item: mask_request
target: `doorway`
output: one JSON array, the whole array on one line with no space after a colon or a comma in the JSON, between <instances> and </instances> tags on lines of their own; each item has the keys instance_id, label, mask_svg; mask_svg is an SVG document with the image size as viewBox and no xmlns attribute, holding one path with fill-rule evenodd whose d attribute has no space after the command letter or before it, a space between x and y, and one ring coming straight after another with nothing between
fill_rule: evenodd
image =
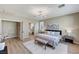
<instances>
[{"instance_id":1,"label":"doorway","mask_svg":"<svg viewBox=\"0 0 79 59\"><path fill-rule=\"evenodd\" d=\"M20 22L9 21L3 20L2 21L2 35L5 39L14 38L20 39Z\"/></svg>"},{"instance_id":2,"label":"doorway","mask_svg":"<svg viewBox=\"0 0 79 59\"><path fill-rule=\"evenodd\" d=\"M34 23L29 23L29 31L30 29L29 34L30 35L34 35Z\"/></svg>"}]
</instances>

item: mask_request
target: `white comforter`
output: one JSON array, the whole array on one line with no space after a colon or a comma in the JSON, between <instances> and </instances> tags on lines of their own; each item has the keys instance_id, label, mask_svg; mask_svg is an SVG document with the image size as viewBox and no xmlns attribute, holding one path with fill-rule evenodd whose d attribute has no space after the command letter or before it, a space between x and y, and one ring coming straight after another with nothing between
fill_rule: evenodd
<instances>
[{"instance_id":1,"label":"white comforter","mask_svg":"<svg viewBox=\"0 0 79 59\"><path fill-rule=\"evenodd\" d=\"M55 36L44 34L37 34L36 37L39 38L49 41L47 42L54 47L57 46L61 38L60 34L59 36Z\"/></svg>"}]
</instances>

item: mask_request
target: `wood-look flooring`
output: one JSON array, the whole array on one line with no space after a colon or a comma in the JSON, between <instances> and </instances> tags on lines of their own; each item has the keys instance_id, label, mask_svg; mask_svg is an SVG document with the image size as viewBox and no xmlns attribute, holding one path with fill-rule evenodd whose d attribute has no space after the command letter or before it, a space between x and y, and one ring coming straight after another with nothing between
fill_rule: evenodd
<instances>
[{"instance_id":1,"label":"wood-look flooring","mask_svg":"<svg viewBox=\"0 0 79 59\"><path fill-rule=\"evenodd\" d=\"M68 53L71 54L79 54L79 44L69 44L71 43L67 44L68 46Z\"/></svg>"},{"instance_id":2,"label":"wood-look flooring","mask_svg":"<svg viewBox=\"0 0 79 59\"><path fill-rule=\"evenodd\" d=\"M22 41L18 39L14 38L12 39L8 39L4 42L6 42L6 46L8 47L8 54L29 54L31 52L25 48L23 44L23 41Z\"/></svg>"},{"instance_id":3,"label":"wood-look flooring","mask_svg":"<svg viewBox=\"0 0 79 59\"><path fill-rule=\"evenodd\" d=\"M20 40L16 38L12 39L8 39L4 42L6 42L6 46L8 47L8 54L30 54L31 53L28 49L24 47L23 42L23 41ZM79 45L75 44L66 43L68 46L68 53L71 54L79 54ZM29 37L31 38L25 41L24 42L27 42L29 40L34 39L33 35L32 37ZM64 42L64 44L65 44L65 43Z\"/></svg>"}]
</instances>

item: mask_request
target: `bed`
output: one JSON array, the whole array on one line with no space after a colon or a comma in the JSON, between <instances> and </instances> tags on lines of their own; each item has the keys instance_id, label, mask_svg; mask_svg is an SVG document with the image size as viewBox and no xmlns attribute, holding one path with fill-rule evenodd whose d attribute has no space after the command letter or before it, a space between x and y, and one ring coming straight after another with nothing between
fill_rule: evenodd
<instances>
[{"instance_id":1,"label":"bed","mask_svg":"<svg viewBox=\"0 0 79 59\"><path fill-rule=\"evenodd\" d=\"M36 39L40 38L40 39L48 41L48 44L55 48L59 43L61 38L62 33L61 32L60 30L46 30L47 34L38 34L36 35Z\"/></svg>"}]
</instances>

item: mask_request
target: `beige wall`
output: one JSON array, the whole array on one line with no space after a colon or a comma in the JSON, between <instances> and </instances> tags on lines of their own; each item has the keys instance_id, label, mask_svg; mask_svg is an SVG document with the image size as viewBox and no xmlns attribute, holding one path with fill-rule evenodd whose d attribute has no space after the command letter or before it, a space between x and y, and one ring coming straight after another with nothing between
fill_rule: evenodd
<instances>
[{"instance_id":1,"label":"beige wall","mask_svg":"<svg viewBox=\"0 0 79 59\"><path fill-rule=\"evenodd\" d=\"M79 39L78 40L79 36L79 13L74 13L76 14L72 14L59 17L51 18L45 21L46 26L48 23L49 25L54 24L59 24L60 29L63 31L63 34L67 34L65 32L66 30L71 31L73 32L71 32L72 34L71 35L75 36L78 41Z\"/></svg>"}]
</instances>

